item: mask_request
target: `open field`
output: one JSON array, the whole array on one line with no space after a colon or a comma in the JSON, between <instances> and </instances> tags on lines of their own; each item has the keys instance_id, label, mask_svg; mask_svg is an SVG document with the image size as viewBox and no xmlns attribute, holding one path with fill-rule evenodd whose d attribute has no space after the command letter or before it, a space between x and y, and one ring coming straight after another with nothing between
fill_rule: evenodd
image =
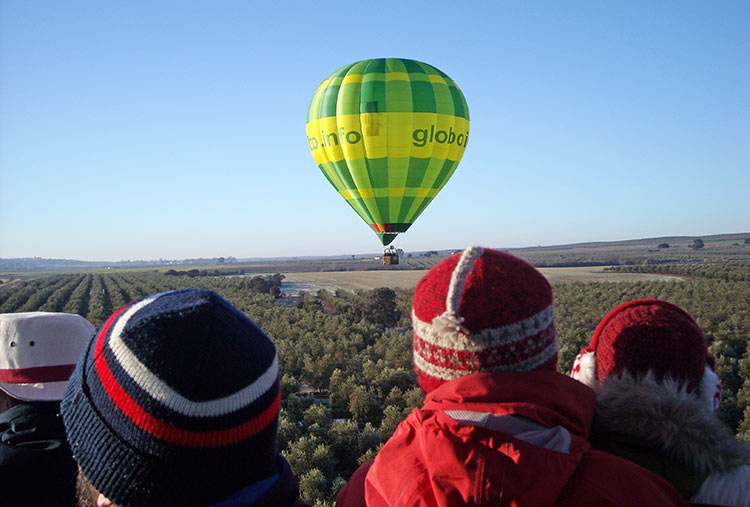
<instances>
[{"instance_id":1,"label":"open field","mask_svg":"<svg viewBox=\"0 0 750 507\"><path fill-rule=\"evenodd\" d=\"M592 266L590 267L566 267L538 268L541 273L551 282L570 282L575 281L604 282L608 281L613 282L658 281L680 281L685 279L680 276L655 273L626 273L608 272L604 270L610 266Z\"/></svg>"},{"instance_id":2,"label":"open field","mask_svg":"<svg viewBox=\"0 0 750 507\"><path fill-rule=\"evenodd\" d=\"M332 291L339 289L348 290L367 290L379 287L385 287L409 289L414 287L427 270L407 270L397 271L347 271L325 272L299 272L283 273L285 277L282 283L282 292L286 293L309 292L316 292L321 289ZM610 281L614 282L631 281L658 281L683 280L680 276L649 273L624 273L606 272L604 266L578 267L544 268L539 269L550 282L563 282L582 281L595 282Z\"/></svg>"},{"instance_id":3,"label":"open field","mask_svg":"<svg viewBox=\"0 0 750 507\"><path fill-rule=\"evenodd\" d=\"M383 271L386 277L395 272L428 269L460 248L439 251L404 252L398 266L382 266L378 253L321 257L287 257L260 259L212 258L148 261L89 262L64 259L48 259L38 258L0 259L0 282L16 279L28 280L46 276L70 274L99 274L165 272L197 272L217 275L331 272L356 271ZM619 265L624 266L638 266L652 264L750 262L750 232L692 237L665 237L620 241L598 242L506 249L510 253L525 260L538 267L570 267ZM415 275L403 274L408 279L393 281L393 286L413 286L416 282L408 281ZM584 272L570 276L590 279L599 275ZM694 249L693 243L700 238L705 247ZM351 288L362 288L355 279ZM365 287L371 284L365 280ZM493 248L505 249L497 245Z\"/></svg>"}]
</instances>

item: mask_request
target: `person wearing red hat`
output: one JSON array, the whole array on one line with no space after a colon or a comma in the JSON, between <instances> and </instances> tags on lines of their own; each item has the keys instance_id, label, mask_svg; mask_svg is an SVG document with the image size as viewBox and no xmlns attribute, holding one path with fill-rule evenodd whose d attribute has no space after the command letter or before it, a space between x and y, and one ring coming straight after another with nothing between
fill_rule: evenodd
<instances>
[{"instance_id":1,"label":"person wearing red hat","mask_svg":"<svg viewBox=\"0 0 750 507\"><path fill-rule=\"evenodd\" d=\"M434 266L416 286L413 301L413 360L418 382L426 394L424 406L415 410L401 423L373 460L362 465L339 494L336 505L396 506L515 505L684 505L675 489L653 473L623 459L591 449L587 438L594 414L595 396L592 390L557 371L557 349L552 292L547 280L529 264L504 252L472 246Z\"/></svg>"},{"instance_id":2,"label":"person wearing red hat","mask_svg":"<svg viewBox=\"0 0 750 507\"><path fill-rule=\"evenodd\" d=\"M574 362L572 376L597 391L597 406L592 441L595 447L631 460L656 473L672 483L685 499L695 504L750 506L750 449L735 438L715 414L720 402L721 382L713 369L715 360L708 354L705 335L688 313L673 304L655 299L640 299L622 304L611 311L597 326L590 345L583 349Z\"/></svg>"}]
</instances>

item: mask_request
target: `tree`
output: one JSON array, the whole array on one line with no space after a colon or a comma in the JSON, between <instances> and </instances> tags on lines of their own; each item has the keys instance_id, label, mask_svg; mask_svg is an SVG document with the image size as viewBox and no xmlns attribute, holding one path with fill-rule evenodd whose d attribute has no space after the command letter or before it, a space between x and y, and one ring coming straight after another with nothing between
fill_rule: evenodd
<instances>
[{"instance_id":1,"label":"tree","mask_svg":"<svg viewBox=\"0 0 750 507\"><path fill-rule=\"evenodd\" d=\"M304 413L313 403L312 397L302 397L296 394L290 394L283 404L290 418L294 419L296 421L301 421Z\"/></svg>"},{"instance_id":2,"label":"tree","mask_svg":"<svg viewBox=\"0 0 750 507\"><path fill-rule=\"evenodd\" d=\"M660 243L657 247L657 248L662 249L666 249L670 247L671 246L667 243Z\"/></svg>"},{"instance_id":3,"label":"tree","mask_svg":"<svg viewBox=\"0 0 750 507\"><path fill-rule=\"evenodd\" d=\"M383 417L380 427L380 434L385 438L389 438L404 418L402 413L395 405L391 405L384 408Z\"/></svg>"},{"instance_id":4,"label":"tree","mask_svg":"<svg viewBox=\"0 0 750 507\"><path fill-rule=\"evenodd\" d=\"M312 405L303 413L303 421L305 425L309 427L316 423L322 427L328 427L331 423L331 417L329 409L322 405Z\"/></svg>"},{"instance_id":5,"label":"tree","mask_svg":"<svg viewBox=\"0 0 750 507\"><path fill-rule=\"evenodd\" d=\"M297 423L289 417L284 409L280 410L279 420L277 436L278 447L280 451L286 450L290 444L296 441L300 436L300 432Z\"/></svg>"},{"instance_id":6,"label":"tree","mask_svg":"<svg viewBox=\"0 0 750 507\"><path fill-rule=\"evenodd\" d=\"M704 247L704 243L702 239L698 238L692 242L692 243L690 247L691 248L695 250L698 250Z\"/></svg>"},{"instance_id":7,"label":"tree","mask_svg":"<svg viewBox=\"0 0 750 507\"><path fill-rule=\"evenodd\" d=\"M326 352L322 355L315 356L308 354L304 354L304 368L302 374L302 381L314 387L318 390L328 389L331 375L336 368L336 361L331 353Z\"/></svg>"},{"instance_id":8,"label":"tree","mask_svg":"<svg viewBox=\"0 0 750 507\"><path fill-rule=\"evenodd\" d=\"M394 327L398 322L401 315L396 306L396 294L393 289L384 287L374 289L367 294L367 305L365 317L371 323L385 327Z\"/></svg>"},{"instance_id":9,"label":"tree","mask_svg":"<svg viewBox=\"0 0 750 507\"><path fill-rule=\"evenodd\" d=\"M738 429L737 437L742 440L747 444L750 444L750 405L745 410L744 414L744 418Z\"/></svg>"},{"instance_id":10,"label":"tree","mask_svg":"<svg viewBox=\"0 0 750 507\"><path fill-rule=\"evenodd\" d=\"M405 394L406 406L406 410L410 411L414 408L417 408L422 406L424 402L424 393L419 386L416 386L411 389Z\"/></svg>"},{"instance_id":11,"label":"tree","mask_svg":"<svg viewBox=\"0 0 750 507\"><path fill-rule=\"evenodd\" d=\"M339 420L332 423L328 433L333 459L336 461L338 468L337 472L345 477L349 477L358 466L357 459L361 454L358 450L360 431L357 424L351 420Z\"/></svg>"},{"instance_id":12,"label":"tree","mask_svg":"<svg viewBox=\"0 0 750 507\"><path fill-rule=\"evenodd\" d=\"M286 451L282 451L282 455L286 458L294 472L298 477L316 468L325 472L332 470L335 464L333 460L333 456L328 445L318 436L312 435L304 435L294 442L288 445Z\"/></svg>"},{"instance_id":13,"label":"tree","mask_svg":"<svg viewBox=\"0 0 750 507\"><path fill-rule=\"evenodd\" d=\"M361 386L356 386L350 394L349 410L353 418L357 421L371 421L375 419L380 411L380 404L376 395L371 391Z\"/></svg>"},{"instance_id":14,"label":"tree","mask_svg":"<svg viewBox=\"0 0 750 507\"><path fill-rule=\"evenodd\" d=\"M298 380L292 376L287 374L283 374L280 384L283 399L287 399L289 395L294 394L298 392L300 388L300 384Z\"/></svg>"},{"instance_id":15,"label":"tree","mask_svg":"<svg viewBox=\"0 0 750 507\"><path fill-rule=\"evenodd\" d=\"M398 386L394 386L390 391L387 396L384 403L385 408L384 411L384 416L386 410L390 407L394 407L401 411L406 407L406 401L404 393Z\"/></svg>"},{"instance_id":16,"label":"tree","mask_svg":"<svg viewBox=\"0 0 750 507\"><path fill-rule=\"evenodd\" d=\"M343 371L337 368L332 372L329 383L329 397L331 410L337 412L345 412L348 408L349 400L351 392L356 384L354 379L347 379Z\"/></svg>"},{"instance_id":17,"label":"tree","mask_svg":"<svg viewBox=\"0 0 750 507\"><path fill-rule=\"evenodd\" d=\"M370 423L368 421L362 428L358 436L357 449L360 454L364 454L369 450L373 450L377 451L381 447L385 440L378 430Z\"/></svg>"},{"instance_id":18,"label":"tree","mask_svg":"<svg viewBox=\"0 0 750 507\"><path fill-rule=\"evenodd\" d=\"M301 499L311 505L321 502L326 498L327 487L325 474L319 468L313 468L299 478L299 489Z\"/></svg>"}]
</instances>

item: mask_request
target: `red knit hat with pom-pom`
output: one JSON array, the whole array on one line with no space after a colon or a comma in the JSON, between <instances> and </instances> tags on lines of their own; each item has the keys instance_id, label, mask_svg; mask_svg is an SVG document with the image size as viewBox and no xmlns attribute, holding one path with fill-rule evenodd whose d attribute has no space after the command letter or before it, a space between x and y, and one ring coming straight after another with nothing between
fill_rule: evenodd
<instances>
[{"instance_id":1,"label":"red knit hat with pom-pom","mask_svg":"<svg viewBox=\"0 0 750 507\"><path fill-rule=\"evenodd\" d=\"M618 376L625 373L638 378L650 373L659 383L667 376L683 385L685 390L704 398L708 406L717 409L720 398L720 381L713 371L714 361L707 351L706 339L701 329L688 313L671 303L654 299L639 299L622 304L611 311L597 326L590 345L582 350L574 363L572 376L592 387L597 387L610 376Z\"/></svg>"},{"instance_id":2,"label":"red knit hat with pom-pom","mask_svg":"<svg viewBox=\"0 0 750 507\"><path fill-rule=\"evenodd\" d=\"M461 253L444 260L431 269L419 282L414 291L412 319L414 330L414 365L420 386L427 393L446 382L462 376L480 372L509 371L556 370L558 349L554 324L554 313L551 287L543 275L528 263L504 252L478 247L469 247Z\"/></svg>"}]
</instances>

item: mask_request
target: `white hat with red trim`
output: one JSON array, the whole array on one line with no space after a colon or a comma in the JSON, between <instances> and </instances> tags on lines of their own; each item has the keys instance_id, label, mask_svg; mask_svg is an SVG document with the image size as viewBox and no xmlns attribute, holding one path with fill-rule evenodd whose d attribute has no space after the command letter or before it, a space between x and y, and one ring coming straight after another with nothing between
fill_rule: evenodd
<instances>
[{"instance_id":1,"label":"white hat with red trim","mask_svg":"<svg viewBox=\"0 0 750 507\"><path fill-rule=\"evenodd\" d=\"M42 312L26 312L0 314L0 389L14 398L25 401L58 401L62 399L68 380L83 349L95 331L94 326L78 314Z\"/></svg>"}]
</instances>

